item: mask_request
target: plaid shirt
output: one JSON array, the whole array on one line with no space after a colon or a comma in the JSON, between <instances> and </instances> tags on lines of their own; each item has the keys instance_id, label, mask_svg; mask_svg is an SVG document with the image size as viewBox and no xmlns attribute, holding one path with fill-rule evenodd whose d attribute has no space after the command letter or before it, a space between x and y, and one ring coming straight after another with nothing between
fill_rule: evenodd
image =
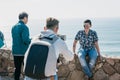
<instances>
[{"instance_id":1,"label":"plaid shirt","mask_svg":"<svg viewBox=\"0 0 120 80\"><path fill-rule=\"evenodd\" d=\"M86 49L84 50L89 50L93 48L94 48L95 42L99 41L98 40L98 37L96 31L91 30L90 29L88 34L87 36L84 30L80 30L75 37L75 40L79 40L79 41L81 48Z\"/></svg>"}]
</instances>

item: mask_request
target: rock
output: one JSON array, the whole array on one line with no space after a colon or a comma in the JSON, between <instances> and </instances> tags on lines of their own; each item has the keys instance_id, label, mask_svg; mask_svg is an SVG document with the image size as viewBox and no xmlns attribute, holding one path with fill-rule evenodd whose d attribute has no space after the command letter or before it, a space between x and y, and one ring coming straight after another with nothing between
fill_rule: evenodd
<instances>
[{"instance_id":1,"label":"rock","mask_svg":"<svg viewBox=\"0 0 120 80\"><path fill-rule=\"evenodd\" d=\"M8 71L9 73L13 73L14 72L14 68L12 67L8 67Z\"/></svg>"},{"instance_id":2,"label":"rock","mask_svg":"<svg viewBox=\"0 0 120 80\"><path fill-rule=\"evenodd\" d=\"M75 64L71 63L69 64L68 65L70 71L71 71L75 70L75 66L76 68Z\"/></svg>"},{"instance_id":3,"label":"rock","mask_svg":"<svg viewBox=\"0 0 120 80\"><path fill-rule=\"evenodd\" d=\"M106 63L105 64L103 67L103 69L107 74L111 75L115 73L115 70L111 67L112 66Z\"/></svg>"},{"instance_id":4,"label":"rock","mask_svg":"<svg viewBox=\"0 0 120 80\"><path fill-rule=\"evenodd\" d=\"M5 58L3 56L0 60L0 72L6 70L8 66L8 62L6 61L9 61Z\"/></svg>"},{"instance_id":5,"label":"rock","mask_svg":"<svg viewBox=\"0 0 120 80\"><path fill-rule=\"evenodd\" d=\"M4 76L0 77L0 80L13 80L15 79L7 76L3 77ZM22 77L20 80L24 80Z\"/></svg>"},{"instance_id":6,"label":"rock","mask_svg":"<svg viewBox=\"0 0 120 80\"><path fill-rule=\"evenodd\" d=\"M103 66L103 63L100 63L96 65L95 70L95 71L99 69Z\"/></svg>"},{"instance_id":7,"label":"rock","mask_svg":"<svg viewBox=\"0 0 120 80\"><path fill-rule=\"evenodd\" d=\"M115 74L111 76L109 80L120 80L120 74L116 73Z\"/></svg>"},{"instance_id":8,"label":"rock","mask_svg":"<svg viewBox=\"0 0 120 80\"><path fill-rule=\"evenodd\" d=\"M7 59L9 58L9 54L4 52L4 53L1 55Z\"/></svg>"},{"instance_id":9,"label":"rock","mask_svg":"<svg viewBox=\"0 0 120 80\"><path fill-rule=\"evenodd\" d=\"M94 75L94 80L109 80L108 75L101 69L97 71Z\"/></svg>"},{"instance_id":10,"label":"rock","mask_svg":"<svg viewBox=\"0 0 120 80\"><path fill-rule=\"evenodd\" d=\"M115 64L115 68L118 73L120 74L120 63L116 63L118 64Z\"/></svg>"},{"instance_id":11,"label":"rock","mask_svg":"<svg viewBox=\"0 0 120 80\"><path fill-rule=\"evenodd\" d=\"M3 52L6 52L2 49L0 49L0 54L3 54Z\"/></svg>"},{"instance_id":12,"label":"rock","mask_svg":"<svg viewBox=\"0 0 120 80\"><path fill-rule=\"evenodd\" d=\"M74 57L75 61L76 69L78 70L82 70L82 69L78 56L76 56Z\"/></svg>"},{"instance_id":13,"label":"rock","mask_svg":"<svg viewBox=\"0 0 120 80\"><path fill-rule=\"evenodd\" d=\"M11 59L9 60L13 60L13 55L11 53L9 58Z\"/></svg>"},{"instance_id":14,"label":"rock","mask_svg":"<svg viewBox=\"0 0 120 80\"><path fill-rule=\"evenodd\" d=\"M11 54L13 52L10 50L4 50L9 54Z\"/></svg>"},{"instance_id":15,"label":"rock","mask_svg":"<svg viewBox=\"0 0 120 80\"><path fill-rule=\"evenodd\" d=\"M0 73L4 72L3 68L0 68Z\"/></svg>"},{"instance_id":16,"label":"rock","mask_svg":"<svg viewBox=\"0 0 120 80\"><path fill-rule=\"evenodd\" d=\"M11 55L11 51L9 50L4 50L0 49L0 50L2 54L0 54L0 75L3 76L8 76L9 74L8 70L9 66L10 63L14 61L10 61L9 58L10 53ZM13 66L12 68L14 68ZM2 80L3 80L3 79L2 78Z\"/></svg>"},{"instance_id":17,"label":"rock","mask_svg":"<svg viewBox=\"0 0 120 80\"><path fill-rule=\"evenodd\" d=\"M70 72L68 66L64 65L60 65L62 66L59 66L58 71L58 76L61 77L67 77Z\"/></svg>"},{"instance_id":18,"label":"rock","mask_svg":"<svg viewBox=\"0 0 120 80\"><path fill-rule=\"evenodd\" d=\"M66 80L66 78L59 78L59 80Z\"/></svg>"},{"instance_id":19,"label":"rock","mask_svg":"<svg viewBox=\"0 0 120 80\"><path fill-rule=\"evenodd\" d=\"M119 63L120 61L119 59L114 59L115 64L116 63Z\"/></svg>"},{"instance_id":20,"label":"rock","mask_svg":"<svg viewBox=\"0 0 120 80\"><path fill-rule=\"evenodd\" d=\"M70 74L67 80L82 80L84 76L84 73L82 71L78 71L76 70L72 72L71 75Z\"/></svg>"},{"instance_id":21,"label":"rock","mask_svg":"<svg viewBox=\"0 0 120 80\"><path fill-rule=\"evenodd\" d=\"M108 64L112 65L112 67L115 63L113 59L110 58L106 60Z\"/></svg>"},{"instance_id":22,"label":"rock","mask_svg":"<svg viewBox=\"0 0 120 80\"><path fill-rule=\"evenodd\" d=\"M9 67L14 67L14 61L9 61Z\"/></svg>"},{"instance_id":23,"label":"rock","mask_svg":"<svg viewBox=\"0 0 120 80\"><path fill-rule=\"evenodd\" d=\"M14 78L14 73L9 73L8 75L9 77Z\"/></svg>"}]
</instances>

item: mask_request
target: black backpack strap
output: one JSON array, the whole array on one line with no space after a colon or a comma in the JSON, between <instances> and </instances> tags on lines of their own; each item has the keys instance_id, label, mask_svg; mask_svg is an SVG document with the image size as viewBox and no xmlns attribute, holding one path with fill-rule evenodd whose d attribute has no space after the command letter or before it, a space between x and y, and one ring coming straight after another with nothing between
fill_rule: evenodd
<instances>
[{"instance_id":1,"label":"black backpack strap","mask_svg":"<svg viewBox=\"0 0 120 80\"><path fill-rule=\"evenodd\" d=\"M54 35L55 34L52 34L47 37L44 36L43 38L41 34L39 38L40 40L43 39L53 40L53 37L50 37Z\"/></svg>"},{"instance_id":2,"label":"black backpack strap","mask_svg":"<svg viewBox=\"0 0 120 80\"><path fill-rule=\"evenodd\" d=\"M52 44L58 39L58 36L54 34L52 34L47 37L41 35L40 34L39 39L42 40L46 41Z\"/></svg>"},{"instance_id":3,"label":"black backpack strap","mask_svg":"<svg viewBox=\"0 0 120 80\"><path fill-rule=\"evenodd\" d=\"M41 39L39 40L44 39L53 40L53 38L45 37L43 37L38 39Z\"/></svg>"}]
</instances>

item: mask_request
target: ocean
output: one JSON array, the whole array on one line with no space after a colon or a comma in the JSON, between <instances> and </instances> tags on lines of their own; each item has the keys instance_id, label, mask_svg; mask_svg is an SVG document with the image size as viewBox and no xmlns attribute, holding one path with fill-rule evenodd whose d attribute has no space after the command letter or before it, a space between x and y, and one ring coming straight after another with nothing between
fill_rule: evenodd
<instances>
[{"instance_id":1,"label":"ocean","mask_svg":"<svg viewBox=\"0 0 120 80\"><path fill-rule=\"evenodd\" d=\"M120 57L120 18L92 18L91 21L92 21L92 25L91 29L96 31L98 35L99 39L100 50L102 55L114 57ZM72 52L72 46L74 39L74 38L78 31L83 29L83 23L85 19L81 19L80 18L76 19L60 19L59 32L59 34L62 34L67 36L66 42L68 46L68 47ZM29 20L29 23L27 25L29 26L30 32L30 37L33 37L38 34L44 29L45 24L45 20L33 19L34 20ZM13 25L16 23L12 24L8 26L9 25L0 28L0 30L4 33L5 39L5 40L7 47L11 49L12 43L11 35L11 31L12 25ZM77 51L79 47L79 42L77 45Z\"/></svg>"}]
</instances>

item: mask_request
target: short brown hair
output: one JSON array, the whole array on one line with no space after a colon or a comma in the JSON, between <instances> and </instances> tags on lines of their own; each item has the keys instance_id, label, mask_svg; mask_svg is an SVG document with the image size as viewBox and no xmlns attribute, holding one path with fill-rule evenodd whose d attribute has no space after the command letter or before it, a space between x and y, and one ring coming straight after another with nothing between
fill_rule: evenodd
<instances>
[{"instance_id":1,"label":"short brown hair","mask_svg":"<svg viewBox=\"0 0 120 80\"><path fill-rule=\"evenodd\" d=\"M52 29L57 25L58 27L59 21L57 19L50 17L51 18L47 18L46 22L46 26L48 29Z\"/></svg>"}]
</instances>

